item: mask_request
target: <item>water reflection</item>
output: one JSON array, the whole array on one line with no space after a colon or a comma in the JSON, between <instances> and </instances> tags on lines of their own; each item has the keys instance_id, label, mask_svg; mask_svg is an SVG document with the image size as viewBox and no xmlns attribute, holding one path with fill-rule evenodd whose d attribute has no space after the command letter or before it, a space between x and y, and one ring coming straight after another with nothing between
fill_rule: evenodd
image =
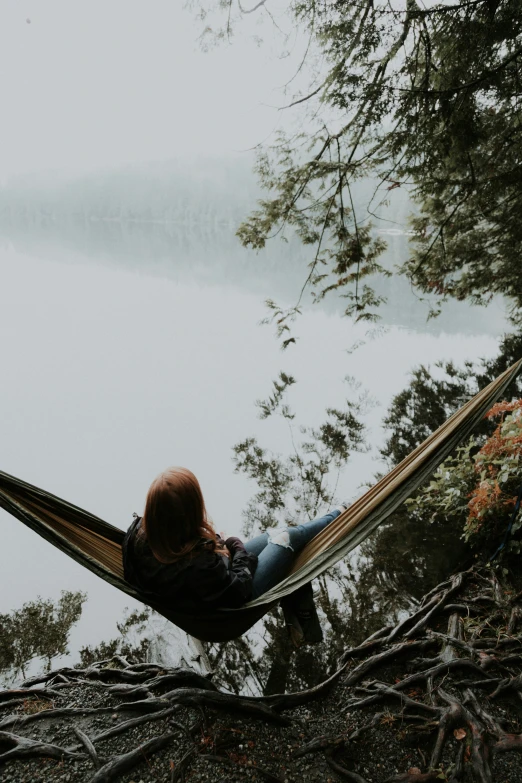
<instances>
[{"instance_id":1,"label":"water reflection","mask_svg":"<svg viewBox=\"0 0 522 783\"><path fill-rule=\"evenodd\" d=\"M0 245L17 253L68 264L88 262L127 272L131 271L184 283L217 286L230 286L249 294L255 294L260 302L270 297L280 303L294 304L307 274L308 255L296 238L287 242L274 242L260 252L246 251L234 235L238 222L230 221L184 225L169 222L69 219L59 222L49 219L10 218L8 222L0 216ZM413 295L408 280L394 274L390 279L369 279L368 283L387 300L378 310L383 325L398 325L436 335L443 329L450 333L473 334L486 330L488 334L500 335L505 327L505 316L501 299L495 300L488 310L487 323L484 317L484 309L453 301L444 304L443 319L427 319L433 297ZM385 236L388 246L382 258L383 265L390 269L402 264L408 255L407 236L399 230ZM315 306L333 314L342 314L346 305L342 298L331 294Z\"/></svg>"}]
</instances>

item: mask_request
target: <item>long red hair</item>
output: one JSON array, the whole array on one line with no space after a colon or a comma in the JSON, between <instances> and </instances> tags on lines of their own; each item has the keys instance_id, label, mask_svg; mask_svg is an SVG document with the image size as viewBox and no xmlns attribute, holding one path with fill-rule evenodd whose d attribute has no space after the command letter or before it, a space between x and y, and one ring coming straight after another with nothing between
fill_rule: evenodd
<instances>
[{"instance_id":1,"label":"long red hair","mask_svg":"<svg viewBox=\"0 0 522 783\"><path fill-rule=\"evenodd\" d=\"M144 532L150 547L156 559L163 563L172 563L181 558L194 556L196 548L207 541L211 550L221 552L212 523L208 518L201 489L198 480L190 470L182 467L171 467L160 474L152 483L148 492L142 522Z\"/></svg>"}]
</instances>

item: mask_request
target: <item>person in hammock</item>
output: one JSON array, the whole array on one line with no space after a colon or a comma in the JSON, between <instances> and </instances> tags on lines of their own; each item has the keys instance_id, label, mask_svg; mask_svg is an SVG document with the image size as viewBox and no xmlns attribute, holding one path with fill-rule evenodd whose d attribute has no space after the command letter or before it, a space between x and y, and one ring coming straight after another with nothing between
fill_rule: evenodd
<instances>
[{"instance_id":1,"label":"person in hammock","mask_svg":"<svg viewBox=\"0 0 522 783\"><path fill-rule=\"evenodd\" d=\"M237 608L260 596L286 577L298 552L345 509L348 504L342 504L323 516L303 524L266 532L244 543L236 536L224 538L216 533L206 511L201 488L195 475L186 468L174 467L166 470L154 480L148 492L143 516L135 518L124 539L123 548L124 575L127 582L150 597L158 605L168 605L183 613L190 614L221 608ZM311 584L307 584L280 601L294 643L322 641L322 633L314 603Z\"/></svg>"}]
</instances>

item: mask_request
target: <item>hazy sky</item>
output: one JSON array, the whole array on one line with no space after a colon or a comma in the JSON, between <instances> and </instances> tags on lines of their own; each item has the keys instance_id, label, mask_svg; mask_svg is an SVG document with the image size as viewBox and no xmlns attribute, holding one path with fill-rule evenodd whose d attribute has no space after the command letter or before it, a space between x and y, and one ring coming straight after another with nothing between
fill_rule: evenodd
<instances>
[{"instance_id":1,"label":"hazy sky","mask_svg":"<svg viewBox=\"0 0 522 783\"><path fill-rule=\"evenodd\" d=\"M0 178L13 173L56 168L85 169L131 161L155 160L182 156L228 154L253 146L270 134L280 121L281 113L267 105L279 105L285 100L277 89L290 76L298 61L298 51L280 61L270 55L270 45L259 47L242 31L231 45L224 44L208 53L202 51L197 40L203 26L180 0L2 0L0 11L0 89L1 113Z\"/></svg>"}]
</instances>

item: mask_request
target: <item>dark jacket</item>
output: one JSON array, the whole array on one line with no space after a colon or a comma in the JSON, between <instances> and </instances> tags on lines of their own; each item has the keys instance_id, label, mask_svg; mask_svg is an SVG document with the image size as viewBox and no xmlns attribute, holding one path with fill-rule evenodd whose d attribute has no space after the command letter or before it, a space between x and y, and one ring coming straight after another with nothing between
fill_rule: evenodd
<instances>
[{"instance_id":1,"label":"dark jacket","mask_svg":"<svg viewBox=\"0 0 522 783\"><path fill-rule=\"evenodd\" d=\"M202 539L196 554L170 564L160 563L154 556L144 535L139 533L141 518L136 518L127 531L123 544L123 555L124 575L127 582L149 597L152 602L159 606L165 606L182 613L202 612L218 608L238 608L250 599L252 591L252 579L257 563L257 557L247 552L239 538L231 537L225 542L231 553L231 557L215 553L209 543Z\"/></svg>"}]
</instances>

